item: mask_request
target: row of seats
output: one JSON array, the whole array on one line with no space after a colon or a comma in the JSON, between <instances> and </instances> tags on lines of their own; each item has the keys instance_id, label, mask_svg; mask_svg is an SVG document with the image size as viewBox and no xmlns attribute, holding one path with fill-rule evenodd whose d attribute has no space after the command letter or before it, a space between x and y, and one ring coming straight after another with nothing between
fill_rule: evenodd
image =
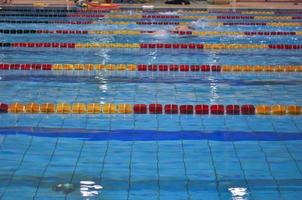
<instances>
[{"instance_id":1,"label":"row of seats","mask_svg":"<svg viewBox=\"0 0 302 200\"><path fill-rule=\"evenodd\" d=\"M65 103L57 103L59 104L47 103L40 104L34 103L23 104L16 101L16 103L8 104L0 103L0 113L8 113L6 112L14 113L51 113L66 114L70 113L83 114L97 114L101 113L106 114L128 114L132 113L139 114L160 114L164 113L169 114L203 114L222 115L226 114L233 115L237 115L241 114L246 115L252 115L257 114L268 115L272 114L277 115L286 115L284 114L298 115L302 114L302 110L301 106L295 105L291 105L287 106L283 105L258 105L256 106L248 104L244 105L226 105L226 106L218 104L212 105L201 104L197 105L184 105L168 104L164 105L160 104L133 104L119 104L105 103L107 104L91 103L87 104L81 103L75 103L71 104Z\"/></svg>"}]
</instances>

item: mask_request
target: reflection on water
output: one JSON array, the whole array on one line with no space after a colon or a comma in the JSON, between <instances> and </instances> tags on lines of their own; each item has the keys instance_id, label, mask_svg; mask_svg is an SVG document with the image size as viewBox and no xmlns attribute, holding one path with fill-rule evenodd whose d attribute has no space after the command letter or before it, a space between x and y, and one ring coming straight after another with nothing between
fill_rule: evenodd
<instances>
[{"instance_id":1,"label":"reflection on water","mask_svg":"<svg viewBox=\"0 0 302 200\"><path fill-rule=\"evenodd\" d=\"M82 196L84 197L89 197L98 196L100 192L101 188L102 189L104 188L100 185L95 184L95 182L93 181L80 181L80 191ZM86 198L88 199L90 198Z\"/></svg>"}]
</instances>

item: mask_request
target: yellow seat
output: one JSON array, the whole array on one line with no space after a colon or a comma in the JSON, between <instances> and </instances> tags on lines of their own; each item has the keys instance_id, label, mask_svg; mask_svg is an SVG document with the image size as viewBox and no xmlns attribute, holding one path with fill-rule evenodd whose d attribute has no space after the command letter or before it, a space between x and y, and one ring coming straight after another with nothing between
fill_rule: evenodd
<instances>
[{"instance_id":1,"label":"yellow seat","mask_svg":"<svg viewBox=\"0 0 302 200\"><path fill-rule=\"evenodd\" d=\"M40 109L40 108L39 104L35 103L29 103L25 105L25 109L26 113L39 113Z\"/></svg>"},{"instance_id":2,"label":"yellow seat","mask_svg":"<svg viewBox=\"0 0 302 200\"><path fill-rule=\"evenodd\" d=\"M57 107L57 113L64 114L72 113L71 112L71 108L70 104L64 103L58 103L56 109Z\"/></svg>"},{"instance_id":3,"label":"yellow seat","mask_svg":"<svg viewBox=\"0 0 302 200\"><path fill-rule=\"evenodd\" d=\"M41 113L54 113L55 111L55 105L52 103L45 103L40 105L40 109Z\"/></svg>"},{"instance_id":4,"label":"yellow seat","mask_svg":"<svg viewBox=\"0 0 302 200\"><path fill-rule=\"evenodd\" d=\"M255 113L257 114L261 114L266 115L271 114L271 107L268 105L259 105L257 106L256 107Z\"/></svg>"},{"instance_id":5,"label":"yellow seat","mask_svg":"<svg viewBox=\"0 0 302 200\"><path fill-rule=\"evenodd\" d=\"M112 114L116 113L116 108L115 104L113 104L107 103L103 105L103 113L106 114Z\"/></svg>"},{"instance_id":6,"label":"yellow seat","mask_svg":"<svg viewBox=\"0 0 302 200\"><path fill-rule=\"evenodd\" d=\"M96 114L101 113L101 105L98 103L91 103L87 104L87 113L90 114Z\"/></svg>"},{"instance_id":7,"label":"yellow seat","mask_svg":"<svg viewBox=\"0 0 302 200\"><path fill-rule=\"evenodd\" d=\"M302 110L301 106L295 105L290 105L288 106L287 107L287 113L293 115L298 115L302 114Z\"/></svg>"},{"instance_id":8,"label":"yellow seat","mask_svg":"<svg viewBox=\"0 0 302 200\"><path fill-rule=\"evenodd\" d=\"M282 115L286 114L286 106L282 105L273 105L271 108L272 115L273 114L278 115Z\"/></svg>"},{"instance_id":9,"label":"yellow seat","mask_svg":"<svg viewBox=\"0 0 302 200\"><path fill-rule=\"evenodd\" d=\"M119 104L118 107L118 112L122 114L128 114L133 112L132 105L128 104Z\"/></svg>"},{"instance_id":10,"label":"yellow seat","mask_svg":"<svg viewBox=\"0 0 302 200\"><path fill-rule=\"evenodd\" d=\"M20 103L16 102L9 105L9 112L16 113L23 113L24 111L24 105Z\"/></svg>"},{"instance_id":11,"label":"yellow seat","mask_svg":"<svg viewBox=\"0 0 302 200\"><path fill-rule=\"evenodd\" d=\"M83 103L74 103L72 106L72 112L74 113L81 114L86 113L86 105Z\"/></svg>"}]
</instances>

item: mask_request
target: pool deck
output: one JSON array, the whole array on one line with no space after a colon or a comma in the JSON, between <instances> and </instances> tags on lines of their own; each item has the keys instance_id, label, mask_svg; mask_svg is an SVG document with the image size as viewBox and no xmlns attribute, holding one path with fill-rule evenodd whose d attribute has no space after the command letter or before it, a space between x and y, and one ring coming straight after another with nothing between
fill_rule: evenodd
<instances>
[{"instance_id":1,"label":"pool deck","mask_svg":"<svg viewBox=\"0 0 302 200\"><path fill-rule=\"evenodd\" d=\"M155 8L208 8L212 9L216 8L223 9L251 8L262 9L302 9L302 0L298 0L296 1L300 3L297 5L294 4L295 0L288 0L292 2L260 2L262 1L254 2L235 2L228 5L221 5L207 4L206 2L202 1L195 1L190 4L192 5L181 6L183 5L167 5L160 1L160 2L153 3L139 4L122 4L122 7L135 7L139 8L143 5L154 5ZM56 7L71 7L76 5L72 2L74 1L64 0L6 0L11 2L10 3L5 5L12 6L30 6L34 3L41 2L45 3L49 6Z\"/></svg>"}]
</instances>

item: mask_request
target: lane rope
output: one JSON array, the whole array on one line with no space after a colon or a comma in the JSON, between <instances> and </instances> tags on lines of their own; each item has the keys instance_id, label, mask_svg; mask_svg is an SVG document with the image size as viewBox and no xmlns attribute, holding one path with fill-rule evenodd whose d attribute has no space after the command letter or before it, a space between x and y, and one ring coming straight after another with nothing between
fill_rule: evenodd
<instances>
[{"instance_id":1,"label":"lane rope","mask_svg":"<svg viewBox=\"0 0 302 200\"><path fill-rule=\"evenodd\" d=\"M280 65L273 66L267 65L268 66L254 65L220 65L198 64L49 64L45 63L41 64L16 64L0 63L0 71L8 71L6 70L15 71L19 70L44 71L63 71L61 70L70 71L98 71L102 70L113 71L156 71L163 72L167 71L176 72L265 72L270 73L277 72L302 72L302 65L293 66L291 65L284 66Z\"/></svg>"},{"instance_id":2,"label":"lane rope","mask_svg":"<svg viewBox=\"0 0 302 200\"><path fill-rule=\"evenodd\" d=\"M87 34L94 35L92 34L107 35L142 35L155 33L157 31L149 30L126 30L122 29L118 30L65 30L67 29L61 30L37 30L33 29L29 30L17 29L0 29L0 34L56 34ZM169 31L170 33L182 35L198 35L202 36L229 35L252 36L293 36L297 35L298 36L302 36L302 31L287 31L289 32L281 31L247 31L243 32L235 31Z\"/></svg>"},{"instance_id":3,"label":"lane rope","mask_svg":"<svg viewBox=\"0 0 302 200\"><path fill-rule=\"evenodd\" d=\"M298 50L302 49L302 44L235 44L215 43L217 44L209 43L60 43L52 42L54 43L44 42L18 42L14 43L0 43L0 47L26 48L111 48L134 49L206 49L215 50L224 49L270 49L291 50Z\"/></svg>"},{"instance_id":4,"label":"lane rope","mask_svg":"<svg viewBox=\"0 0 302 200\"><path fill-rule=\"evenodd\" d=\"M10 104L0 103L0 113L10 113L21 114L25 113L32 114L53 114L51 113L60 114L132 114L182 114L209 115L274 115L302 115L302 108L298 105L282 105L278 104L274 105L258 105L246 104L242 105L232 104L228 105L216 104L211 105L203 104L195 104L197 105L185 104L180 105L174 104L164 104L166 105L155 103L149 104L136 104L120 103L122 104L106 103L102 104L98 103L71 103L73 104L65 103L57 103L57 104L48 102L39 104L34 102L26 103L15 102Z\"/></svg>"}]
</instances>

